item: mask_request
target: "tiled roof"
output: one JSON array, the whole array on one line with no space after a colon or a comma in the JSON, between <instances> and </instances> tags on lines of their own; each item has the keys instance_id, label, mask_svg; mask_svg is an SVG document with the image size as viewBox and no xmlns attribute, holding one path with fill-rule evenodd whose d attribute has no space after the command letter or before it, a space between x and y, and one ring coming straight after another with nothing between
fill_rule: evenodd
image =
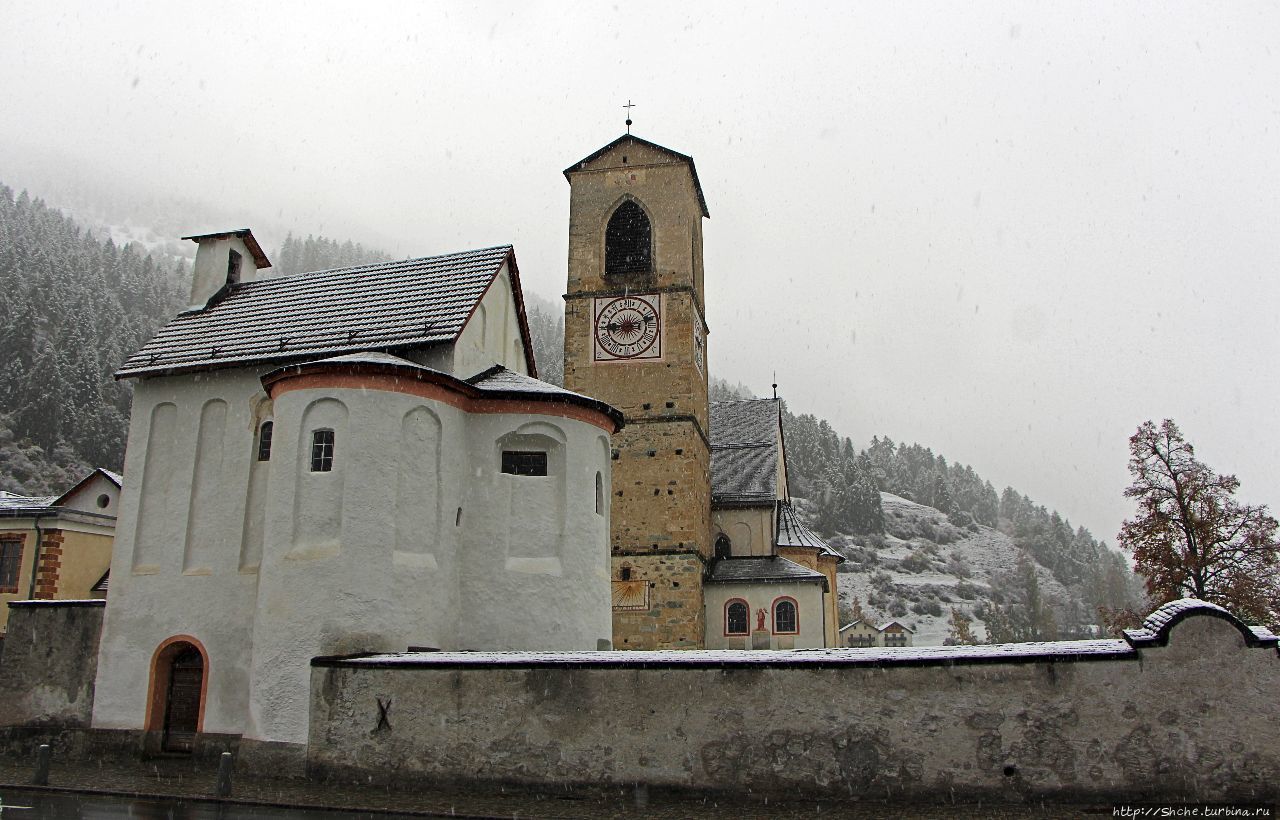
<instances>
[{"instance_id":1,"label":"tiled roof","mask_svg":"<svg viewBox=\"0 0 1280 820\"><path fill-rule=\"evenodd\" d=\"M773 583L796 582L821 582L826 587L826 577L821 573L798 564L780 556L748 557L722 558L714 562L707 583Z\"/></svg>"},{"instance_id":2,"label":"tiled roof","mask_svg":"<svg viewBox=\"0 0 1280 820\"><path fill-rule=\"evenodd\" d=\"M0 492L0 515L19 515L32 512L40 512L48 510L58 498L57 496L39 497L29 497L6 492Z\"/></svg>"},{"instance_id":3,"label":"tiled roof","mask_svg":"<svg viewBox=\"0 0 1280 820\"><path fill-rule=\"evenodd\" d=\"M232 286L203 309L179 314L116 371L117 378L272 362L294 361L319 355L358 351L407 349L454 341L502 266L507 260L518 306L522 301L512 247L504 246L424 258L346 268L242 283ZM521 308L521 332L527 333Z\"/></svg>"},{"instance_id":4,"label":"tiled roof","mask_svg":"<svg viewBox=\"0 0 1280 820\"><path fill-rule=\"evenodd\" d=\"M843 555L829 546L824 540L805 525L791 503L787 501L778 501L776 545L780 547L799 547L816 549L825 555L836 558L839 563L846 560Z\"/></svg>"},{"instance_id":5,"label":"tiled roof","mask_svg":"<svg viewBox=\"0 0 1280 820\"><path fill-rule=\"evenodd\" d=\"M773 504L777 498L779 458L779 405L777 399L753 399L748 400L713 402L710 406L710 422L712 497L713 504Z\"/></svg>"},{"instance_id":6,"label":"tiled roof","mask_svg":"<svg viewBox=\"0 0 1280 820\"><path fill-rule=\"evenodd\" d=\"M514 399L569 404L587 408L603 414L612 420L616 430L622 428L624 421L622 413L607 403L509 370L499 365L495 365L465 380L390 354L376 351L364 351L305 362L290 364L265 373L260 379L269 392L274 383L305 373L352 369L394 374L399 377L440 384L472 398Z\"/></svg>"}]
</instances>

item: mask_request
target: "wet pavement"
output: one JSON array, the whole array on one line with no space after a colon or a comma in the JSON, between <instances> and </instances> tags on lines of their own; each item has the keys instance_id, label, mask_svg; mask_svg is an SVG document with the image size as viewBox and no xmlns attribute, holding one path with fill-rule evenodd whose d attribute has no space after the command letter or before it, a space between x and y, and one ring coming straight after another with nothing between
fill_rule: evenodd
<instances>
[{"instance_id":1,"label":"wet pavement","mask_svg":"<svg viewBox=\"0 0 1280 820\"><path fill-rule=\"evenodd\" d=\"M236 775L230 800L212 800L215 770L183 759L114 762L54 761L48 789L29 786L33 768L30 761L0 757L0 820L30 820L50 818L164 818L171 820L298 818L393 818L398 817L563 818L567 820L598 820L646 818L712 818L716 820L823 817L880 818L891 820L946 818L1009 820L1013 818L1110 818L1111 806L929 804L868 801L855 803L789 799L782 801L751 796L702 798L619 789L579 790L572 793L514 790L498 786L468 789L428 788L396 789Z\"/></svg>"}]
</instances>

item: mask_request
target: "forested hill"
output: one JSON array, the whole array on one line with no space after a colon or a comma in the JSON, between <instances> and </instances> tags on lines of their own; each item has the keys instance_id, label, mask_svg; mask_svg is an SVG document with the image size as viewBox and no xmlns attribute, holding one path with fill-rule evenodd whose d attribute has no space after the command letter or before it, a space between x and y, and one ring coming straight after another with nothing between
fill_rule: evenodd
<instances>
[{"instance_id":1,"label":"forested hill","mask_svg":"<svg viewBox=\"0 0 1280 820\"><path fill-rule=\"evenodd\" d=\"M93 466L120 469L128 423L130 385L113 380L112 371L181 306L190 276L182 265L156 259L132 245L121 247L93 236L46 203L0 184L0 349L3 353L0 399L0 489L30 494L59 494Z\"/></svg>"},{"instance_id":2,"label":"forested hill","mask_svg":"<svg viewBox=\"0 0 1280 820\"><path fill-rule=\"evenodd\" d=\"M1139 587L1125 557L1053 511L1008 486L1000 493L969 466L953 462L919 444L899 445L887 437L874 437L869 447L858 451L848 438L840 438L824 419L784 413L792 492L807 499L811 519L851 560L841 569L855 573L847 588L856 610L858 590L882 617L912 614L914 626L941 641L941 604L951 601L950 639L957 640L956 619L982 625L986 638L996 642L1090 637L1107 629L1108 611L1141 608Z\"/></svg>"},{"instance_id":3,"label":"forested hill","mask_svg":"<svg viewBox=\"0 0 1280 820\"><path fill-rule=\"evenodd\" d=\"M299 239L289 233L279 250L271 255L273 276L289 276L301 273L384 262L393 258L388 253L348 241L340 242L321 236L308 235L305 239Z\"/></svg>"}]
</instances>

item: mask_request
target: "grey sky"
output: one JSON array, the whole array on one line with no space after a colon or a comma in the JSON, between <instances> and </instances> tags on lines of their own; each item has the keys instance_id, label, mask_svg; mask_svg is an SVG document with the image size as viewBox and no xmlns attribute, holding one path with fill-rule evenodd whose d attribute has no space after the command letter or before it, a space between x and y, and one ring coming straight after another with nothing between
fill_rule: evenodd
<instances>
[{"instance_id":1,"label":"grey sky","mask_svg":"<svg viewBox=\"0 0 1280 820\"><path fill-rule=\"evenodd\" d=\"M774 369L793 410L818 412L861 445L874 433L926 444L977 469L999 487L1010 483L1111 541L1130 504L1123 497L1127 438L1144 418L1175 417L1208 464L1240 475L1246 500L1280 504L1280 447L1271 429L1277 403L1275 313L1280 298L1280 7L1272 4L672 4L524 3L497 4L20 3L0 1L0 179L19 184L52 156L85 173L206 202L237 216L235 225L192 225L191 230L249 225L271 249L286 228L367 242L410 256L512 241L528 289L552 298L564 288L569 188L559 171L621 133L626 99L637 101L635 133L695 157L711 213L705 242L712 371L765 393Z\"/></svg>"}]
</instances>

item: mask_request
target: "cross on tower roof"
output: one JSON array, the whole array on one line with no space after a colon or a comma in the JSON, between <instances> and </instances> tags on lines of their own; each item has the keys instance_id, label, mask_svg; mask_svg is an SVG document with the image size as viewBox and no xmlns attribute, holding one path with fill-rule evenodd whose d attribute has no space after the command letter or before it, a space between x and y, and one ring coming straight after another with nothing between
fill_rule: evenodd
<instances>
[{"instance_id":1,"label":"cross on tower roof","mask_svg":"<svg viewBox=\"0 0 1280 820\"><path fill-rule=\"evenodd\" d=\"M627 116L625 122L627 129L627 134L630 134L630 128L633 123L630 114L630 109L636 106L628 98L628 103L622 107L627 110Z\"/></svg>"}]
</instances>

